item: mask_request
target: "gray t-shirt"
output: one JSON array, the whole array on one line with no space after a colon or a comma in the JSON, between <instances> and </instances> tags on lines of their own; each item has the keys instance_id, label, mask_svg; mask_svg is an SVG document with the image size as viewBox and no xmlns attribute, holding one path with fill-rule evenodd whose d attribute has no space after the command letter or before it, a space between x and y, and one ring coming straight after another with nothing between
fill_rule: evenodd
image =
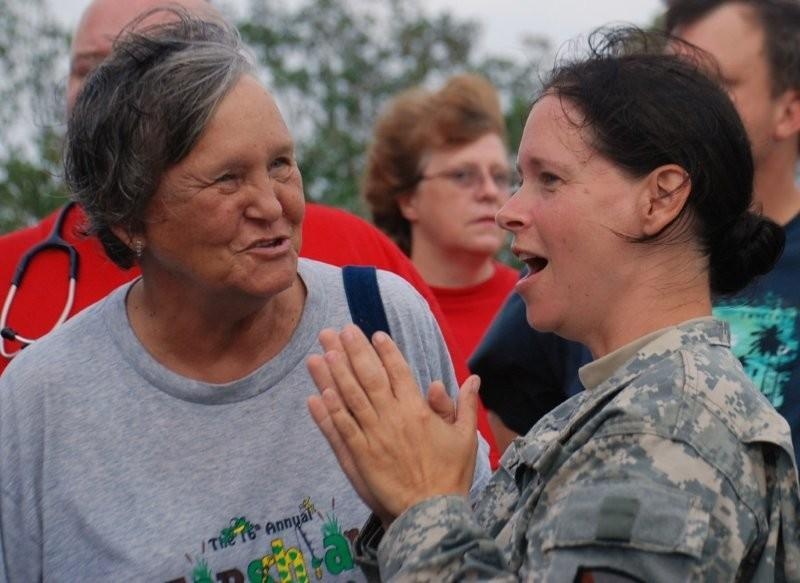
<instances>
[{"instance_id":1,"label":"gray t-shirt","mask_svg":"<svg viewBox=\"0 0 800 583\"><path fill-rule=\"evenodd\" d=\"M155 361L135 337L126 317L125 298L130 284L120 288L20 354L0 379L0 581L128 581L244 582L266 580L265 571L276 581L359 580L363 577L353 561L352 541L369 514L339 468L327 444L307 412L306 399L316 391L304 364L309 354L322 352L316 336L325 327L340 328L351 320L338 268L302 259L298 268L308 292L302 318L289 343L280 354L243 379L220 386L178 376ZM392 333L424 388L434 379L444 379L451 393L457 390L446 347L424 300L401 277L379 271L378 280ZM484 449L479 454L474 491L490 477Z\"/></svg>"}]
</instances>

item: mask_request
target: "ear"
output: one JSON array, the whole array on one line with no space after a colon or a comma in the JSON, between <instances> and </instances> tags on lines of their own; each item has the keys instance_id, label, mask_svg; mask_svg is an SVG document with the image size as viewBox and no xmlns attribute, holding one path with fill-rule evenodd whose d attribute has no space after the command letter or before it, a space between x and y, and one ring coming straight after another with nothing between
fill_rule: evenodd
<instances>
[{"instance_id":1,"label":"ear","mask_svg":"<svg viewBox=\"0 0 800 583\"><path fill-rule=\"evenodd\" d=\"M111 229L112 233L130 249L135 251L136 242L139 241L141 246L145 239L140 235L133 234L121 226L113 226Z\"/></svg>"},{"instance_id":2,"label":"ear","mask_svg":"<svg viewBox=\"0 0 800 583\"><path fill-rule=\"evenodd\" d=\"M678 216L686 204L691 188L691 181L685 170L678 165L670 164L654 169L646 180L640 215L642 234L646 236L657 235Z\"/></svg>"},{"instance_id":3,"label":"ear","mask_svg":"<svg viewBox=\"0 0 800 583\"><path fill-rule=\"evenodd\" d=\"M776 113L776 122L774 130L774 136L776 140L794 139L800 132L800 90L790 89L777 98Z\"/></svg>"},{"instance_id":4,"label":"ear","mask_svg":"<svg viewBox=\"0 0 800 583\"><path fill-rule=\"evenodd\" d=\"M415 192L399 195L397 198L398 207L402 216L411 223L413 223L417 221L419 217L419 212L417 206L417 197Z\"/></svg>"},{"instance_id":5,"label":"ear","mask_svg":"<svg viewBox=\"0 0 800 583\"><path fill-rule=\"evenodd\" d=\"M114 235L127 246L131 249L133 246L133 235L127 230L120 226L116 225L111 227L111 230Z\"/></svg>"}]
</instances>

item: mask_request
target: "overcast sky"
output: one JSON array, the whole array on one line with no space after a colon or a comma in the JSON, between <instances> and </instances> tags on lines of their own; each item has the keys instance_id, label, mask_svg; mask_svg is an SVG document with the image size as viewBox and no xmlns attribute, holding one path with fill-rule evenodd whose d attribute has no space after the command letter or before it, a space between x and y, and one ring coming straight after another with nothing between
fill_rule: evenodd
<instances>
[{"instance_id":1,"label":"overcast sky","mask_svg":"<svg viewBox=\"0 0 800 583\"><path fill-rule=\"evenodd\" d=\"M459 16L477 21L482 25L481 50L485 53L508 56L516 60L524 59L522 39L526 34L543 35L551 41L553 48L558 49L566 42L586 33L603 24L624 22L646 26L662 9L662 0L418 0L432 13L446 9ZM52 13L71 29L75 27L81 14L92 0L46 0ZM236 18L241 16L251 0L211 0L214 5L222 6L226 13ZM24 135L24 129L33 123L42 123L28 118L33 115L29 112L21 112L18 123L6 131L16 141L19 135ZM282 108L289 119L292 126L291 111ZM300 0L280 0L293 5ZM67 67L65 54L63 61L64 73ZM355 2L368 2L372 0L351 0Z\"/></svg>"},{"instance_id":2,"label":"overcast sky","mask_svg":"<svg viewBox=\"0 0 800 583\"><path fill-rule=\"evenodd\" d=\"M566 41L589 31L596 26L610 22L627 22L635 24L647 24L661 10L662 4L660 0L422 0L422 4L433 11L445 8L462 16L477 20L483 24L483 48L493 53L505 53L511 56L520 56L521 46L519 40L522 35L528 33L547 36L557 48ZM48 0L51 9L60 19L71 27L75 25L83 9L89 4L89 0ZM238 10L247 5L247 0L220 0Z\"/></svg>"}]
</instances>

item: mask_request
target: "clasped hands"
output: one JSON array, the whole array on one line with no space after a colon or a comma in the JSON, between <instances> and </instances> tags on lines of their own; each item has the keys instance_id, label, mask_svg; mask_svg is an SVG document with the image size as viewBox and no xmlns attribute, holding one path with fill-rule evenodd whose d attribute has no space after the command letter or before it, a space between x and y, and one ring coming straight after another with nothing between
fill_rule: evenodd
<instances>
[{"instance_id":1,"label":"clasped hands","mask_svg":"<svg viewBox=\"0 0 800 583\"><path fill-rule=\"evenodd\" d=\"M318 337L326 354L310 356L306 364L321 395L308 398L309 412L332 448L339 463L359 495L386 526L411 506L433 496L453 494L466 496L472 483L477 447L476 418L479 380L477 376L468 377L458 394L457 407L447 394L443 382L435 381L429 387L427 400L422 394L409 367L398 348L387 334L379 332L369 341L356 325L348 325L339 334L330 329L323 330Z\"/></svg>"}]
</instances>

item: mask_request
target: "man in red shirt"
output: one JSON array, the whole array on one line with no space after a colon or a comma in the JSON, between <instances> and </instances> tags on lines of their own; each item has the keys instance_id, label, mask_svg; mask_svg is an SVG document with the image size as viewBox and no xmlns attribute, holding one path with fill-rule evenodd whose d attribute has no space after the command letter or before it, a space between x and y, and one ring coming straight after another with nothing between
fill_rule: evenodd
<instances>
[{"instance_id":1,"label":"man in red shirt","mask_svg":"<svg viewBox=\"0 0 800 583\"><path fill-rule=\"evenodd\" d=\"M410 282L428 302L440 326L452 357L459 383L467 377L468 372L435 298L410 261L389 238L367 222L344 211L308 202L305 213L301 256L337 265L373 265L400 275ZM55 212L36 225L0 237L0 281L11 282L26 253L49 237L62 213L64 217L58 234L77 251L78 267L73 303L65 316L70 317L102 298L118 286L138 276L138 269L121 270L108 259L97 239L80 235L85 213L78 206L72 205ZM29 264L9 307L7 294L3 296L2 326L25 338L36 339L50 331L57 323L69 299L69 258L63 249L50 248L37 253ZM94 0L83 14L73 39L67 93L67 110L70 111L86 78L110 53L114 39L128 22L144 12L161 4L164 0ZM0 353L0 375L10 361L9 356L21 348L20 343L8 338L12 334L6 329ZM193 12L218 15L205 0L179 0L178 4ZM480 429L492 448L492 463L496 465L497 455L488 425L483 418Z\"/></svg>"}]
</instances>

